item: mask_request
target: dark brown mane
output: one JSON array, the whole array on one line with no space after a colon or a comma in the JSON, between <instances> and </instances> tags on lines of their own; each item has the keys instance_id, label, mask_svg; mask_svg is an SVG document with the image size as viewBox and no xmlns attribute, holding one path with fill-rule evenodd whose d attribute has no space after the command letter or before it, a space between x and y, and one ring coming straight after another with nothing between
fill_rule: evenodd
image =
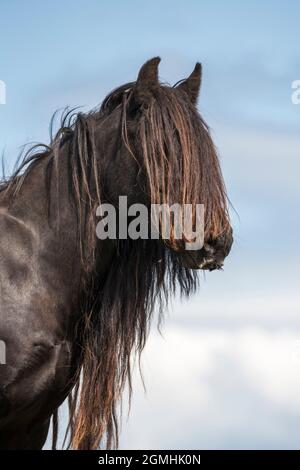
<instances>
[{"instance_id":1,"label":"dark brown mane","mask_svg":"<svg viewBox=\"0 0 300 470\"><path fill-rule=\"evenodd\" d=\"M100 109L87 114L68 112L63 119L60 130L43 152L36 152L36 147L27 154L11 178L0 185L0 190L5 197L16 197L32 168L44 158L48 158L47 187L52 187L48 182L55 178L56 165L62 143L68 140L70 144L69 164L73 198L77 216L81 253L81 260L85 286L81 298L81 315L77 338L82 350L75 386L69 397L70 421L68 429L71 447L75 449L97 449L101 443L110 448L118 445L118 418L117 407L125 385L131 390L131 370L133 355L139 355L144 347L152 317L155 310L161 315L168 302L169 297L177 291L187 297L196 290L199 281L196 272L182 267L173 251L167 248L180 249L172 235L166 245L157 240L121 240L105 280L98 278L97 261L99 257L96 233L96 210L102 198L101 163L100 168L95 141L96 125L118 107L121 111L120 132L123 143L139 164L145 177L151 203L205 204L205 239L214 239L230 229L227 207L227 198L215 149L207 127L195 108L180 89L160 85L152 90L148 100L138 111L139 115L134 139L130 138L128 128L135 105L133 91L136 85L134 81L115 90L106 97Z\"/></svg>"}]
</instances>

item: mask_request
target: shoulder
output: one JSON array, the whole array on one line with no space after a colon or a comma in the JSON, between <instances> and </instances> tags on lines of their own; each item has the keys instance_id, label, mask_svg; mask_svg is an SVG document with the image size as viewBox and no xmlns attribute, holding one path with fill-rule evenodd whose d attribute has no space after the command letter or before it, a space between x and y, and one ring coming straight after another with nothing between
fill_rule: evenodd
<instances>
[{"instance_id":1,"label":"shoulder","mask_svg":"<svg viewBox=\"0 0 300 470\"><path fill-rule=\"evenodd\" d=\"M15 249L25 248L30 251L34 248L34 243L37 239L37 235L32 227L27 223L18 218L11 214L4 208L0 208L0 246L4 249L10 250L13 244Z\"/></svg>"}]
</instances>

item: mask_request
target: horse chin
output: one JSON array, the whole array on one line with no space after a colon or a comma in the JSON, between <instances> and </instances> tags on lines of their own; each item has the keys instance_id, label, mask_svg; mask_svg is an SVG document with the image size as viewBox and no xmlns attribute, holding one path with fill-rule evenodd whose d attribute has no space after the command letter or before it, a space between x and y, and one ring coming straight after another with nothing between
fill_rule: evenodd
<instances>
[{"instance_id":1,"label":"horse chin","mask_svg":"<svg viewBox=\"0 0 300 470\"><path fill-rule=\"evenodd\" d=\"M210 271L222 269L223 265L223 262L215 260L213 257L209 257L205 256L205 253L197 252L195 253L191 251L190 252L186 252L178 254L180 260L180 264L186 269L201 270L205 270Z\"/></svg>"}]
</instances>

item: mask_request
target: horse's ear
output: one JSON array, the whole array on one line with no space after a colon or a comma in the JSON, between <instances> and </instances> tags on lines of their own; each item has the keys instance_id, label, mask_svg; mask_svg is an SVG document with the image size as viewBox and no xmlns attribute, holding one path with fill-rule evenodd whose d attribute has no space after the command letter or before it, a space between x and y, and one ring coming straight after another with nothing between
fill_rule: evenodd
<instances>
[{"instance_id":1,"label":"horse's ear","mask_svg":"<svg viewBox=\"0 0 300 470\"><path fill-rule=\"evenodd\" d=\"M159 85L158 74L158 65L160 61L160 57L156 57L147 61L141 68L139 72L137 80L133 91L134 95L134 100L136 104L140 105L147 101L152 94L151 91Z\"/></svg>"},{"instance_id":2,"label":"horse's ear","mask_svg":"<svg viewBox=\"0 0 300 470\"><path fill-rule=\"evenodd\" d=\"M196 104L197 102L201 84L202 72L202 67L200 63L196 63L194 70L188 78L180 83L177 87L179 89L184 91L188 96L193 104Z\"/></svg>"}]
</instances>

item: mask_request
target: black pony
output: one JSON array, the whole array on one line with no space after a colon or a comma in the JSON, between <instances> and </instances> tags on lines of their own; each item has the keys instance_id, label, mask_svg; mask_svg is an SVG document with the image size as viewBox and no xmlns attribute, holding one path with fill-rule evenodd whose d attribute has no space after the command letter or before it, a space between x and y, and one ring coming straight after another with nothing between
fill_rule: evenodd
<instances>
[{"instance_id":1,"label":"black pony","mask_svg":"<svg viewBox=\"0 0 300 470\"><path fill-rule=\"evenodd\" d=\"M67 432L70 447L74 449L97 449L101 443L110 448L118 445L118 404L125 385L131 389L131 359L143 349L154 309L161 313L171 295L177 290L186 297L197 289L197 269L219 269L231 248L232 234L227 207L227 198L215 149L207 127L195 108L201 81L201 67L198 63L189 78L171 88L158 82L158 57L143 64L136 81L116 89L105 99L100 109L86 114L67 115L58 133L49 146L29 154L12 177L0 184L0 339L6 343L7 364L0 366L0 447L8 449L41 449L45 441L51 417L53 417L53 447L57 437L57 409L68 396L70 418ZM96 235L97 207L102 203L109 203L117 208L120 195L128 196L128 204L142 203L148 207L152 204L205 204L204 247L196 251L189 251L174 236L173 226L168 240L98 239Z\"/></svg>"}]
</instances>

